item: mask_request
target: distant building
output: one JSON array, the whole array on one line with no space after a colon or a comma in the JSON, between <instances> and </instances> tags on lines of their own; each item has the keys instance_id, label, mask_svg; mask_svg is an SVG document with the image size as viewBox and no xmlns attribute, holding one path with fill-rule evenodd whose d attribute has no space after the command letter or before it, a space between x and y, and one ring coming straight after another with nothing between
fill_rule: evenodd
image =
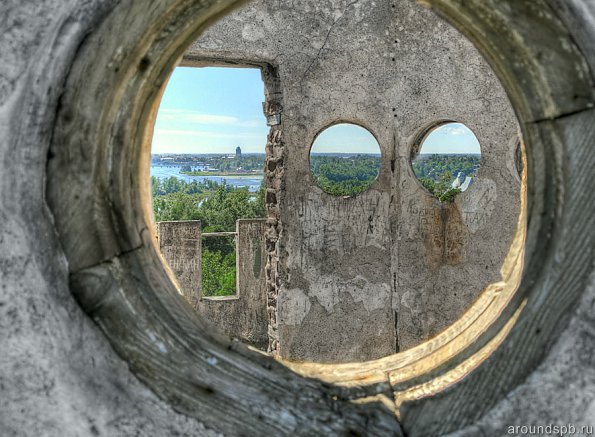
<instances>
[{"instance_id":1,"label":"distant building","mask_svg":"<svg viewBox=\"0 0 595 437\"><path fill-rule=\"evenodd\" d=\"M461 184L460 189L462 192L466 191L473 182L473 178L468 176L464 179L466 180Z\"/></svg>"},{"instance_id":2,"label":"distant building","mask_svg":"<svg viewBox=\"0 0 595 437\"><path fill-rule=\"evenodd\" d=\"M463 173L461 172L459 172L456 178L451 185L452 188L455 189L460 187L462 183L462 182L461 178L463 177Z\"/></svg>"},{"instance_id":3,"label":"distant building","mask_svg":"<svg viewBox=\"0 0 595 437\"><path fill-rule=\"evenodd\" d=\"M453 188L457 188L461 190L463 192L467 190L472 183L473 182L473 178L468 176L465 177L463 173L459 172L456 179L453 182L451 186Z\"/></svg>"},{"instance_id":4,"label":"distant building","mask_svg":"<svg viewBox=\"0 0 595 437\"><path fill-rule=\"evenodd\" d=\"M241 158L242 155L241 148L239 145L237 148L236 146L235 157L237 158Z\"/></svg>"}]
</instances>

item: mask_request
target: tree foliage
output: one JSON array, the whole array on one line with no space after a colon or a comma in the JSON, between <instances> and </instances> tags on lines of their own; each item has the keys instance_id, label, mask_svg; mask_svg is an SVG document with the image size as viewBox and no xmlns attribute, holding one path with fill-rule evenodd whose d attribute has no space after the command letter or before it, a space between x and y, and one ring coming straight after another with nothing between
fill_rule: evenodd
<instances>
[{"instance_id":1,"label":"tree foliage","mask_svg":"<svg viewBox=\"0 0 595 437\"><path fill-rule=\"evenodd\" d=\"M354 155L350 156L334 155L312 154L310 157L310 168L313 176L317 184L327 193L337 196L354 196L367 190L375 180L379 172L380 166L380 157L375 155Z\"/></svg>"},{"instance_id":2,"label":"tree foliage","mask_svg":"<svg viewBox=\"0 0 595 437\"><path fill-rule=\"evenodd\" d=\"M257 193L251 193L246 188L227 185L208 180L201 182L194 181L189 183L172 176L166 179L151 177L151 181L153 200L153 210L156 221L201 220L204 232L212 232L235 231L235 221L240 218L255 218L264 216L264 199L265 189L263 184Z\"/></svg>"},{"instance_id":3,"label":"tree foliage","mask_svg":"<svg viewBox=\"0 0 595 437\"><path fill-rule=\"evenodd\" d=\"M480 163L480 155L468 154L437 154L425 155L419 154L412 162L413 170L418 179L429 178L435 181L440 180L446 172L450 173L451 177L456 177L459 173L463 173L463 175L473 177L476 173Z\"/></svg>"},{"instance_id":4,"label":"tree foliage","mask_svg":"<svg viewBox=\"0 0 595 437\"><path fill-rule=\"evenodd\" d=\"M201 220L202 232L235 232L237 220L264 217L265 209L264 200L265 190L264 182L257 193L251 193L247 189L221 184L208 180L201 182L194 181L189 183L172 176L166 179L151 177L151 183L153 198L153 209L156 221ZM203 248L201 256L202 274L202 294L208 296L235 295L236 261L234 237L220 237L202 237Z\"/></svg>"},{"instance_id":5,"label":"tree foliage","mask_svg":"<svg viewBox=\"0 0 595 437\"><path fill-rule=\"evenodd\" d=\"M475 177L477 171L479 167L480 155L463 155L433 154L431 155L418 155L412 163L413 171L423 186L434 195L442 202L452 202L457 194L461 192L461 189L451 187L452 183L457 176L461 173L463 178L468 177Z\"/></svg>"},{"instance_id":6,"label":"tree foliage","mask_svg":"<svg viewBox=\"0 0 595 437\"><path fill-rule=\"evenodd\" d=\"M457 188L451 188L450 184L447 184L443 182L436 182L429 178L420 179L421 184L431 193L435 196L442 202L450 202L454 201L455 196L461 192L461 190Z\"/></svg>"},{"instance_id":7,"label":"tree foliage","mask_svg":"<svg viewBox=\"0 0 595 437\"><path fill-rule=\"evenodd\" d=\"M205 296L223 296L234 295L236 292L236 258L235 251L225 254L219 251L213 251L203 248L201 256L202 282L202 294Z\"/></svg>"}]
</instances>

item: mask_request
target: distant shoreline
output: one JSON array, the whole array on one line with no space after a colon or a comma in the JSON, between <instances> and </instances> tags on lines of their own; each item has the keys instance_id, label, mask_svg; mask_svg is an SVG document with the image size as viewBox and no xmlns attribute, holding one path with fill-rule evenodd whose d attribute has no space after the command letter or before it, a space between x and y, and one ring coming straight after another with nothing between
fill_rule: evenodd
<instances>
[{"instance_id":1,"label":"distant shoreline","mask_svg":"<svg viewBox=\"0 0 595 437\"><path fill-rule=\"evenodd\" d=\"M256 176L264 176L264 172L245 173L223 172L196 171L188 172L182 172L182 171L178 173L190 176L214 176L223 177L225 176L237 178L244 178L248 179L253 178Z\"/></svg>"}]
</instances>

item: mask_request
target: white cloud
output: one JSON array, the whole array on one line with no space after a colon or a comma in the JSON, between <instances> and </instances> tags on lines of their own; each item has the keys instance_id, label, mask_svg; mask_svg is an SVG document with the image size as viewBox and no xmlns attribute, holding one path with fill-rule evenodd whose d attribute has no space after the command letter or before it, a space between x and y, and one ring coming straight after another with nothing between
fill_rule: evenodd
<instances>
[{"instance_id":1,"label":"white cloud","mask_svg":"<svg viewBox=\"0 0 595 437\"><path fill-rule=\"evenodd\" d=\"M241 145L242 149L248 152L262 152L266 143L268 128L264 119L260 120L241 120L233 116L201 113L197 111L182 109L164 109L159 111L154 130L152 144L153 153L234 153L236 145Z\"/></svg>"},{"instance_id":2,"label":"white cloud","mask_svg":"<svg viewBox=\"0 0 595 437\"><path fill-rule=\"evenodd\" d=\"M233 125L238 124L239 120L235 117L224 115L208 114L204 114L189 110L177 109L164 109L159 111L158 118L164 121L169 121L188 122L202 124Z\"/></svg>"},{"instance_id":3,"label":"white cloud","mask_svg":"<svg viewBox=\"0 0 595 437\"><path fill-rule=\"evenodd\" d=\"M438 128L446 135L460 136L472 134L472 132L465 126L461 124L451 124Z\"/></svg>"},{"instance_id":4,"label":"white cloud","mask_svg":"<svg viewBox=\"0 0 595 437\"><path fill-rule=\"evenodd\" d=\"M252 128L267 126L264 120L249 120L245 121L239 122L238 121L237 126L241 127Z\"/></svg>"},{"instance_id":5,"label":"white cloud","mask_svg":"<svg viewBox=\"0 0 595 437\"><path fill-rule=\"evenodd\" d=\"M261 138L264 136L262 134L258 134L252 133L249 134L245 133L231 133L208 131L191 130L173 129L158 129L155 128L154 137L170 136L183 137L216 138ZM266 133L265 136L266 139Z\"/></svg>"},{"instance_id":6,"label":"white cloud","mask_svg":"<svg viewBox=\"0 0 595 437\"><path fill-rule=\"evenodd\" d=\"M226 115L212 114L205 114L190 110L178 109L164 109L159 111L157 120L163 122L174 122L218 125L224 125L251 128L265 126L264 115L262 120L252 119L254 120L241 120L236 117Z\"/></svg>"}]
</instances>

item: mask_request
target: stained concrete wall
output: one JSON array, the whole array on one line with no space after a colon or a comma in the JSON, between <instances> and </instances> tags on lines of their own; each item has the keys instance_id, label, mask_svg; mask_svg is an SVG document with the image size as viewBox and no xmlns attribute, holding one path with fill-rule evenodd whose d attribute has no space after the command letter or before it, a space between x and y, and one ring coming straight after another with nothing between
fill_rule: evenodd
<instances>
[{"instance_id":1,"label":"stained concrete wall","mask_svg":"<svg viewBox=\"0 0 595 437\"><path fill-rule=\"evenodd\" d=\"M187 52L183 64L199 66L222 62L271 66L276 71L282 107L280 130L284 166L282 175L269 173L267 180L282 185L275 195L282 229L275 243L277 301L269 307L274 316L271 322L272 350L291 360L350 361L377 358L412 346L434 335L456 320L486 285L499 279L499 270L513 234L519 212L520 182L514 163L518 128L512 109L493 73L472 45L448 25L413 1L384 2L327 0L295 2L253 1L210 28ZM370 190L354 198L338 198L324 193L312 180L308 163L310 146L319 131L337 121L355 122L369 129L377 138L383 155L380 175ZM463 122L474 131L482 147L481 168L474 185L451 205L442 205L418 184L408 161L421 135L444 119Z\"/></svg>"},{"instance_id":2,"label":"stained concrete wall","mask_svg":"<svg viewBox=\"0 0 595 437\"><path fill-rule=\"evenodd\" d=\"M201 256L201 225L200 221L169 221L157 223L157 236L160 250L162 254L179 284L179 291L190 304L196 307L200 299L201 269L200 254Z\"/></svg>"},{"instance_id":3,"label":"stained concrete wall","mask_svg":"<svg viewBox=\"0 0 595 437\"><path fill-rule=\"evenodd\" d=\"M265 258L264 235L265 221L260 219L253 220L237 220L237 296L231 297L202 297L198 303L197 308L199 312L229 335L261 349L266 350L268 343L268 326L265 273Z\"/></svg>"},{"instance_id":4,"label":"stained concrete wall","mask_svg":"<svg viewBox=\"0 0 595 437\"><path fill-rule=\"evenodd\" d=\"M266 351L268 344L268 324L265 275L264 219L241 219L236 222L236 258L237 262L236 277L236 296L207 297L201 294L201 221L185 221L161 222L157 223L159 246L161 251L180 287L179 291L198 312L220 330L231 336Z\"/></svg>"},{"instance_id":5,"label":"stained concrete wall","mask_svg":"<svg viewBox=\"0 0 595 437\"><path fill-rule=\"evenodd\" d=\"M128 364L117 354L93 320L81 310L71 293L68 282L68 264L55 231L53 219L44 200L49 146L56 109L75 51L117 2L93 0L8 1L0 3L0 23L0 157L0 340L0 430L3 435L46 436L221 435L218 429L208 429L201 420L182 414L160 399L131 372ZM562 315L571 321L560 330L541 365L516 389L505 394L503 400L492 411L470 418L475 423L455 434L461 436L506 436L509 424L572 423L595 425L595 341L595 275L580 291L583 297L578 308ZM569 25L569 31L595 69L595 2L582 0L551 1L551 13ZM570 170L576 170L575 164L569 160Z\"/></svg>"}]
</instances>

